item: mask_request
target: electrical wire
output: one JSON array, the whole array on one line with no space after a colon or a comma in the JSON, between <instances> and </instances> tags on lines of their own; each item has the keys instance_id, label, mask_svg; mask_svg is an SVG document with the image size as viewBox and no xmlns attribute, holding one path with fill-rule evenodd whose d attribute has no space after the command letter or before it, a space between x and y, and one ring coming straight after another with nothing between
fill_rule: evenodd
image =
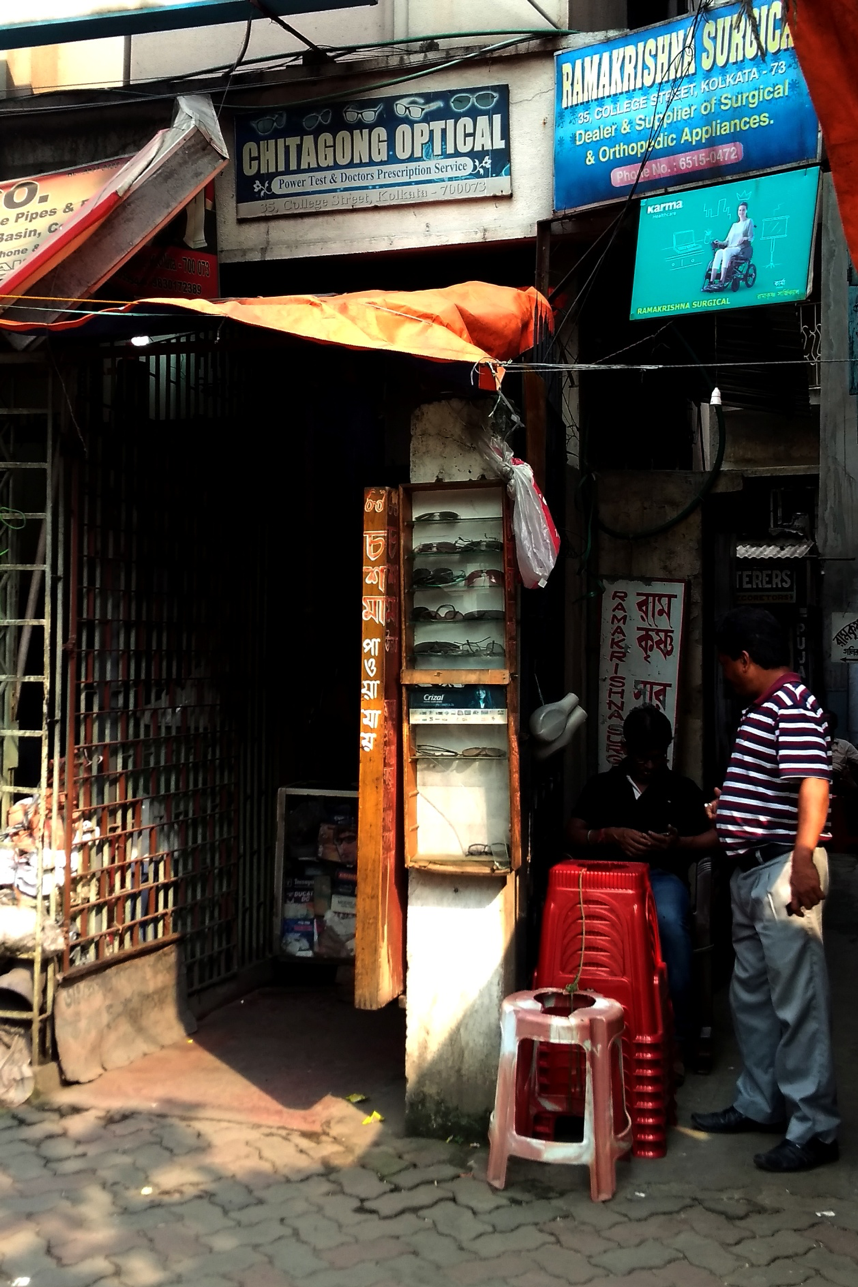
<instances>
[{"instance_id":1,"label":"electrical wire","mask_svg":"<svg viewBox=\"0 0 858 1287\"><path fill-rule=\"evenodd\" d=\"M246 27L244 38L237 58L230 68L227 78L220 106L217 112L217 117L218 121L225 105L226 99L233 76L241 64L247 52L251 36L252 24L252 18L247 18Z\"/></svg>"},{"instance_id":2,"label":"electrical wire","mask_svg":"<svg viewBox=\"0 0 858 1287\"><path fill-rule=\"evenodd\" d=\"M712 467L694 497L675 515L661 523L645 529L624 532L613 528L599 517L598 521L600 529L616 540L636 541L650 538L662 534L676 526L696 511L713 487L722 468L726 447L726 427L722 407L716 403L714 406L719 432L717 453ZM714 387L714 377L702 364L690 344L680 331L676 330L677 337L694 359L694 364L713 383L709 386Z\"/></svg>"},{"instance_id":3,"label":"electrical wire","mask_svg":"<svg viewBox=\"0 0 858 1287\"><path fill-rule=\"evenodd\" d=\"M591 363L542 363L529 361L523 362L497 362L506 371L561 372L694 370L698 363L644 363L614 364L604 361ZM854 364L855 358L820 358L810 360L806 358L727 361L718 361L719 368L760 368L833 364ZM645 337L655 339L655 335Z\"/></svg>"},{"instance_id":4,"label":"electrical wire","mask_svg":"<svg viewBox=\"0 0 858 1287\"><path fill-rule=\"evenodd\" d=\"M425 68L367 86L354 87L341 91L319 95L304 99L292 100L283 104L266 104L266 110L273 110L278 106L289 109L354 97L358 94L362 97L381 89L408 82L461 64L476 58L484 57L524 42L520 36L485 47L479 47L473 51L443 63L435 64ZM236 115L260 112L259 105L249 107L232 109Z\"/></svg>"},{"instance_id":5,"label":"electrical wire","mask_svg":"<svg viewBox=\"0 0 858 1287\"><path fill-rule=\"evenodd\" d=\"M569 319L574 309L583 307L598 273L612 247L628 213L662 125L687 73L675 78L660 118L654 109L652 124L643 155L634 180L617 217L610 226L612 230L610 238L599 259L576 297L567 308L563 318L557 322L554 336L549 343L549 348L558 341L561 328ZM695 39L698 26L703 14L711 8L713 0L702 0L690 29L688 41ZM578 269L576 264L549 294L549 303L557 295ZM678 50L674 61L685 60L685 45Z\"/></svg>"},{"instance_id":6,"label":"electrical wire","mask_svg":"<svg viewBox=\"0 0 858 1287\"><path fill-rule=\"evenodd\" d=\"M429 34L392 40L337 46L319 46L322 52L336 59L343 55L387 49L415 44L428 44L436 40L468 39L506 35L519 37L524 44L530 39L541 39L580 34L576 29L555 29L511 28L506 29ZM224 63L166 77L162 75L137 79L139 84L174 82L204 77L220 72L228 72L232 64ZM302 57L302 51L285 51L281 54L274 53L243 60L242 65L247 68L263 64L292 62ZM41 87L37 94L16 95L16 103L26 103L49 92L59 92L90 89L99 90L90 81L75 85L67 84ZM174 92L151 95L137 94L132 87L109 86L102 92L128 97L141 102L158 101L175 97ZM63 104L30 110L41 112L60 111L99 107L104 103L91 104ZM236 91L294 83L290 80L280 82L262 81L251 85L243 84L235 87ZM29 109L18 108L0 112L0 116L26 115Z\"/></svg>"},{"instance_id":7,"label":"electrical wire","mask_svg":"<svg viewBox=\"0 0 858 1287\"><path fill-rule=\"evenodd\" d=\"M584 872L583 867L579 872L579 902L581 921L581 949L578 969L574 979L563 989L571 995L575 995L578 989L585 962L586 931L584 902L583 895L583 878Z\"/></svg>"}]
</instances>

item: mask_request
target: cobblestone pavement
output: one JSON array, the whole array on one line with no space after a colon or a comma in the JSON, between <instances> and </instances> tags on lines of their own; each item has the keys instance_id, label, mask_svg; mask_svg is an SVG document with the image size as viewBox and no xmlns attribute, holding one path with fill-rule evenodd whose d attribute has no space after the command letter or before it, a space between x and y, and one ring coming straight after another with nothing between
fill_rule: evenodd
<instances>
[{"instance_id":1,"label":"cobblestone pavement","mask_svg":"<svg viewBox=\"0 0 858 1287\"><path fill-rule=\"evenodd\" d=\"M746 1187L706 1187L710 1179L702 1150L714 1142L674 1133L674 1161L621 1163L618 1195L606 1205L589 1202L586 1170L511 1162L508 1188L497 1194L483 1182L486 1148L386 1136L385 1130L353 1128L315 1136L219 1121L32 1107L0 1115L0 1287L149 1287L187 1283L199 1287L406 1287L410 1284L540 1287L591 1282L595 1287L784 1287L788 1284L858 1285L858 1203L852 1170L837 1168L794 1178L789 1188L747 1166L748 1140L731 1141L729 1174Z\"/></svg>"}]
</instances>

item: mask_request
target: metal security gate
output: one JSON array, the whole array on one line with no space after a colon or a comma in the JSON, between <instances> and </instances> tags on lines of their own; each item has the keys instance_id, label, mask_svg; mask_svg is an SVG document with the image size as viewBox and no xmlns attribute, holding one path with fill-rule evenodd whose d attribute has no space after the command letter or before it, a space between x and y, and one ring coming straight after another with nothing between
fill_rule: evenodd
<instances>
[{"instance_id":1,"label":"metal security gate","mask_svg":"<svg viewBox=\"0 0 858 1287\"><path fill-rule=\"evenodd\" d=\"M47 911L53 920L58 910L57 882L63 864L58 809L60 778L60 723L58 715L62 689L62 666L51 623L63 613L62 578L53 576L56 561L61 555L61 528L55 524L59 461L54 446L53 380L50 371L39 359L5 353L0 359L0 828L6 834L0 859L5 868L0 882L8 898L13 880L19 895L36 900L40 891L48 897ZM37 917L34 950L22 955L33 964L33 998L30 1014L30 1034L33 1065L49 1057L49 1025L55 986L54 959L42 959L42 920ZM0 1012L0 1020L24 1018L20 1009Z\"/></svg>"},{"instance_id":2,"label":"metal security gate","mask_svg":"<svg viewBox=\"0 0 858 1287\"><path fill-rule=\"evenodd\" d=\"M268 589L262 571L264 560L249 563L235 538L237 514L232 477L218 448L235 420L239 398L235 357L207 342L186 337L140 350L118 345L79 369L77 441L68 435L74 462L70 472L67 764L71 772L72 809L67 812L67 840L79 870L70 883L65 911L72 930L66 968L77 972L181 939L191 993L219 983L268 954L269 897L275 816L260 665Z\"/></svg>"}]
</instances>

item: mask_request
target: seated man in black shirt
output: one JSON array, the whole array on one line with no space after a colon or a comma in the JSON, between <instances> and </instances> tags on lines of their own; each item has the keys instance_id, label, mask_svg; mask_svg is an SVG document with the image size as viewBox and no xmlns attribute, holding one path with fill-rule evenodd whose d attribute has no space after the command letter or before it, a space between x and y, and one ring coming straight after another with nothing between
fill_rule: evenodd
<instances>
[{"instance_id":1,"label":"seated man in black shirt","mask_svg":"<svg viewBox=\"0 0 858 1287\"><path fill-rule=\"evenodd\" d=\"M650 865L650 879L657 912L662 951L667 967L678 1045L691 1041L690 1006L692 947L689 923L690 898L686 882L687 869L694 858L718 847L715 829L706 816L704 795L695 783L667 768L667 752L673 737L669 719L654 706L644 705L630 712L623 724L625 760L607 772L592 777L586 784L566 828L569 841L582 857L645 862Z\"/></svg>"}]
</instances>

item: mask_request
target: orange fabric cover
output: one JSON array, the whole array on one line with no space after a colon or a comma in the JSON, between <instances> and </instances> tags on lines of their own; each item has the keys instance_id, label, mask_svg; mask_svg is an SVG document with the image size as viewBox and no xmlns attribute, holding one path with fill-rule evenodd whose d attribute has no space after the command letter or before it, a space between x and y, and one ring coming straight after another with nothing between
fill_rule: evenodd
<instances>
[{"instance_id":1,"label":"orange fabric cover","mask_svg":"<svg viewBox=\"0 0 858 1287\"><path fill-rule=\"evenodd\" d=\"M550 330L553 315L546 299L533 288L520 289L479 282L468 282L436 290L408 292L369 291L329 297L303 295L210 301L194 299L149 299L98 312L99 319L132 311L142 305L162 304L191 313L221 317L323 343L404 353L436 360L476 364L513 359L533 345L536 320ZM45 331L64 332L86 327L86 316L46 324ZM0 316L0 329L38 331L31 323L18 323ZM140 331L146 333L146 316L140 319Z\"/></svg>"},{"instance_id":2,"label":"orange fabric cover","mask_svg":"<svg viewBox=\"0 0 858 1287\"><path fill-rule=\"evenodd\" d=\"M842 222L853 263L858 267L858 2L854 0L789 0L788 17L797 53L821 126L829 159Z\"/></svg>"}]
</instances>

